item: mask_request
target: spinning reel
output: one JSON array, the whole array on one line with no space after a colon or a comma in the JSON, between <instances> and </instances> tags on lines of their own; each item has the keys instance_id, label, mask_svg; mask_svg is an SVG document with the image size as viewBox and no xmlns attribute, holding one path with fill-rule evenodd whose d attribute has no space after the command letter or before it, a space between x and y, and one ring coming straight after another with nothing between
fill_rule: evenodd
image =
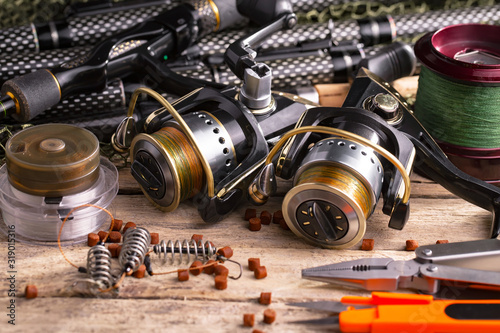
<instances>
[{"instance_id":1,"label":"spinning reel","mask_svg":"<svg viewBox=\"0 0 500 333\"><path fill-rule=\"evenodd\" d=\"M226 61L233 72L245 82L241 91L233 86L215 86L195 89L171 105L159 94L147 88L140 88L132 95L128 117L118 129L113 141L117 149L130 147L132 161L131 172L148 198L161 209L168 211L175 210L181 201L192 198L205 222L217 222L232 210L244 195L248 182L261 166L269 151L268 140L273 140L292 128L306 109L306 105L295 100L282 93L271 93L271 70L264 64L256 63L253 49L265 38L278 30L292 27L297 21L287 1L277 1L276 8L266 8L271 11L267 18L276 17L272 22L255 33L234 43L228 50ZM140 93L147 93L161 103L163 108L154 112L145 120L142 133L129 142L135 127L132 116L135 103ZM201 86L198 82L170 72L171 81L183 87ZM243 4L237 8L242 12L247 12Z\"/></svg>"},{"instance_id":2,"label":"spinning reel","mask_svg":"<svg viewBox=\"0 0 500 333\"><path fill-rule=\"evenodd\" d=\"M330 248L340 248L352 246L362 238L365 232L367 219L371 216L380 197L384 198L382 211L390 216L389 227L402 230L409 217L409 197L410 193L409 174L414 167L464 199L494 213L491 236L496 238L500 232L499 213L500 193L499 189L464 173L453 165L409 110L407 102L388 84L367 70L363 69L358 73L342 108L325 107L309 109L293 130L285 134L276 144L266 159L264 167L255 178L248 190L254 203L263 204L276 189L276 176L286 179L293 179L293 187L286 195L283 201L283 214L287 224L294 233L315 245Z\"/></svg>"}]
</instances>

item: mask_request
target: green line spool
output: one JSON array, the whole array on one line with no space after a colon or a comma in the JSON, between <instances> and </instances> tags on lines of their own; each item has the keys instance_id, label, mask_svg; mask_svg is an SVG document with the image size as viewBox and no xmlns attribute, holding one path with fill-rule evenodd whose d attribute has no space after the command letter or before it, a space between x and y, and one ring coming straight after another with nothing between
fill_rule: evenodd
<instances>
[{"instance_id":1,"label":"green line spool","mask_svg":"<svg viewBox=\"0 0 500 333\"><path fill-rule=\"evenodd\" d=\"M454 164L463 171L475 177L500 186L500 122L500 26L473 24L450 26L424 36L415 44L415 54L422 64L415 108L415 115L436 141Z\"/></svg>"}]
</instances>

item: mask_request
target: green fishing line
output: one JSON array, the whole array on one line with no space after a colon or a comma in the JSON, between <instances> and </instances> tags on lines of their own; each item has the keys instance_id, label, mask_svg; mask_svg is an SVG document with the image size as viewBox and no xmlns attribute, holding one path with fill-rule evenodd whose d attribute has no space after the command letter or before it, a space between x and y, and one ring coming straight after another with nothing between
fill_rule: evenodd
<instances>
[{"instance_id":1,"label":"green fishing line","mask_svg":"<svg viewBox=\"0 0 500 333\"><path fill-rule=\"evenodd\" d=\"M437 74L422 65L415 107L415 115L431 135L438 140L460 146L476 148L500 148L500 87L491 85L467 84L463 81L457 82Z\"/></svg>"}]
</instances>

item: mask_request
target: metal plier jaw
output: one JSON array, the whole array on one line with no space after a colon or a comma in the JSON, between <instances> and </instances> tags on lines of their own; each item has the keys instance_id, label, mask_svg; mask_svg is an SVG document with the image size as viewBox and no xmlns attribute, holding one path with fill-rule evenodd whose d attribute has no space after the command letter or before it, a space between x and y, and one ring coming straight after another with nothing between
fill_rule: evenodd
<instances>
[{"instance_id":1,"label":"metal plier jaw","mask_svg":"<svg viewBox=\"0 0 500 333\"><path fill-rule=\"evenodd\" d=\"M361 259L311 268L302 270L302 277L308 279L331 283L374 291L394 291L400 289L414 289L426 293L433 294L437 293L443 283L451 283L457 287L466 287L470 285L477 285L493 287L500 287L500 268L498 264L500 257L500 239L488 239L484 240L422 246L416 249L416 258L405 261L396 261L390 258L379 258Z\"/></svg>"}]
</instances>

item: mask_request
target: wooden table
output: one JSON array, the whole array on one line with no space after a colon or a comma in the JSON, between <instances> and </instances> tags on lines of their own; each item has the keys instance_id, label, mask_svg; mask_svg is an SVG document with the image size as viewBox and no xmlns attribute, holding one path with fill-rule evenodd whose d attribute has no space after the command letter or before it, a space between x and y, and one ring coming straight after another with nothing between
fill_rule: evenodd
<instances>
[{"instance_id":1,"label":"wooden table","mask_svg":"<svg viewBox=\"0 0 500 333\"><path fill-rule=\"evenodd\" d=\"M375 251L360 251L360 244L345 250L331 250L316 248L306 244L290 231L283 230L278 224L264 225L259 232L251 232L243 216L248 205L242 204L226 219L216 224L204 224L191 202L182 203L175 212L165 213L154 208L140 190L126 168L120 172L120 191L113 204L112 210L117 218L130 221L160 234L160 239L188 239L194 234L202 234L205 240L211 240L217 247L230 246L234 251L233 259L243 264L243 276L238 280L228 280L228 289L215 290L213 277L206 274L190 277L189 281L179 282L176 274L146 277L142 279L126 277L117 296L84 297L72 287L73 283L84 276L64 260L57 247L35 246L17 242L15 246L15 326L8 324L10 302L7 260L8 254L7 236L0 235L0 254L2 268L0 332L99 332L132 331L155 332L192 332L196 330L206 332L251 332L253 328L243 327L243 313L255 313L255 329L270 332L330 331L291 323L296 320L320 318L326 314L289 306L286 303L313 300L339 300L342 295L370 295L366 292L303 279L300 269L358 258L387 257L398 259L411 259L415 253L405 251L405 240L416 239L420 245L433 244L439 239L447 239L451 242L488 238L491 216L489 212L472 205L448 192L439 185L418 175L412 175L411 216L403 232L387 228L388 219L378 207L369 221L365 238L375 238ZM65 254L78 265L84 266L89 247L85 244L64 248ZM266 279L256 279L247 266L247 259L259 256L262 265L266 266L268 274ZM281 208L282 198L289 185L282 181L279 194L263 207L257 207L257 211L267 210L273 212ZM276 310L277 318L273 324L262 323L263 311L268 308ZM38 287L38 298L24 299L24 289L29 283ZM261 292L272 292L272 304L267 306L257 303ZM157 258L153 256L153 266L156 272L168 271L178 267L161 266ZM231 274L236 274L238 266L226 262Z\"/></svg>"}]
</instances>

